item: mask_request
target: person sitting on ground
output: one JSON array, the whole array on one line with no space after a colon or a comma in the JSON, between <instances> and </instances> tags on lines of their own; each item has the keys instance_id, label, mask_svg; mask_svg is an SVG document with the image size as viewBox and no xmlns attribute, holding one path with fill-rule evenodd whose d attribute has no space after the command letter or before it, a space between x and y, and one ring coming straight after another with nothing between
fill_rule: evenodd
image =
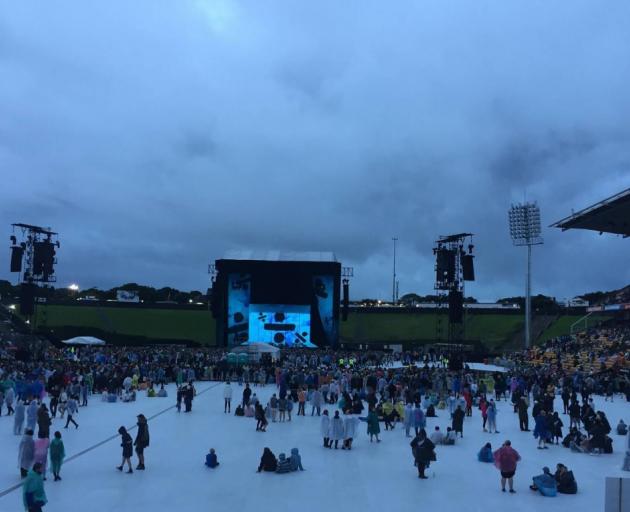
<instances>
[{"instance_id":1,"label":"person sitting on ground","mask_svg":"<svg viewBox=\"0 0 630 512\"><path fill-rule=\"evenodd\" d=\"M444 439L444 434L440 431L439 426L435 426L435 431L429 437L432 443L437 446L438 445L442 444Z\"/></svg>"},{"instance_id":2,"label":"person sitting on ground","mask_svg":"<svg viewBox=\"0 0 630 512\"><path fill-rule=\"evenodd\" d=\"M167 390L164 388L164 384L161 384L160 390L158 391L157 396L163 398L168 396Z\"/></svg>"},{"instance_id":3,"label":"person sitting on ground","mask_svg":"<svg viewBox=\"0 0 630 512\"><path fill-rule=\"evenodd\" d=\"M301 457L297 448L293 448L291 451L291 455L289 458L290 465L291 471L304 471L301 460Z\"/></svg>"},{"instance_id":4,"label":"person sitting on ground","mask_svg":"<svg viewBox=\"0 0 630 512\"><path fill-rule=\"evenodd\" d=\"M550 473L550 469L545 466L543 469L543 474L533 477L533 483L529 488L535 491L539 491L543 496L550 497L555 497L557 492L557 483L555 477Z\"/></svg>"},{"instance_id":5,"label":"person sitting on ground","mask_svg":"<svg viewBox=\"0 0 630 512\"><path fill-rule=\"evenodd\" d=\"M493 453L491 443L488 442L481 448L477 455L478 461L488 463L493 463L494 461Z\"/></svg>"},{"instance_id":6,"label":"person sitting on ground","mask_svg":"<svg viewBox=\"0 0 630 512\"><path fill-rule=\"evenodd\" d=\"M212 448L211 448L206 456L206 459L205 464L207 467L214 468L218 466L219 464L217 456L214 449Z\"/></svg>"},{"instance_id":7,"label":"person sitting on ground","mask_svg":"<svg viewBox=\"0 0 630 512\"><path fill-rule=\"evenodd\" d=\"M265 447L260 462L257 472L265 471L270 472L275 472L277 468L277 460L275 456L271 450L267 447Z\"/></svg>"},{"instance_id":8,"label":"person sitting on ground","mask_svg":"<svg viewBox=\"0 0 630 512\"><path fill-rule=\"evenodd\" d=\"M433 404L430 404L427 408L427 410L425 416L428 417L437 417L436 413L435 412L435 408Z\"/></svg>"},{"instance_id":9,"label":"person sitting on ground","mask_svg":"<svg viewBox=\"0 0 630 512\"><path fill-rule=\"evenodd\" d=\"M255 413L254 407L250 404L249 404L245 406L244 411L244 416L247 417L254 417Z\"/></svg>"},{"instance_id":10,"label":"person sitting on ground","mask_svg":"<svg viewBox=\"0 0 630 512\"><path fill-rule=\"evenodd\" d=\"M291 466L290 460L288 459L284 453L280 453L278 457L278 461L276 471L276 473L287 473L292 471Z\"/></svg>"},{"instance_id":11,"label":"person sitting on ground","mask_svg":"<svg viewBox=\"0 0 630 512\"><path fill-rule=\"evenodd\" d=\"M147 391L147 397L149 398L153 398L157 396L157 394L152 384Z\"/></svg>"},{"instance_id":12,"label":"person sitting on ground","mask_svg":"<svg viewBox=\"0 0 630 512\"><path fill-rule=\"evenodd\" d=\"M618 435L627 435L628 431L628 427L623 420L624 419L621 419L618 424L616 430Z\"/></svg>"},{"instance_id":13,"label":"person sitting on ground","mask_svg":"<svg viewBox=\"0 0 630 512\"><path fill-rule=\"evenodd\" d=\"M447 431L442 441L443 446L444 445L455 445L456 439L457 436L455 431L450 427L447 427Z\"/></svg>"},{"instance_id":14,"label":"person sitting on ground","mask_svg":"<svg viewBox=\"0 0 630 512\"><path fill-rule=\"evenodd\" d=\"M567 435L563 440L561 444L566 448L570 448L573 443L580 445L583 440L584 436L576 427L572 427Z\"/></svg>"},{"instance_id":15,"label":"person sitting on ground","mask_svg":"<svg viewBox=\"0 0 630 512\"><path fill-rule=\"evenodd\" d=\"M557 483L557 491L564 494L577 494L577 484L573 472L569 470L564 464L558 463L557 466L557 470L555 474L555 479Z\"/></svg>"}]
</instances>

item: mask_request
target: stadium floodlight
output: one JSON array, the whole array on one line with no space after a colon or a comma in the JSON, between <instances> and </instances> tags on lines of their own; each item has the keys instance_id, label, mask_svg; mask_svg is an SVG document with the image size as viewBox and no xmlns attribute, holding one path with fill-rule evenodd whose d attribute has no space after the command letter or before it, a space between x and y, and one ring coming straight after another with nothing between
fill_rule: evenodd
<instances>
[{"instance_id":1,"label":"stadium floodlight","mask_svg":"<svg viewBox=\"0 0 630 512\"><path fill-rule=\"evenodd\" d=\"M525 347L530 348L531 295L531 249L533 245L539 245L543 244L543 239L541 236L541 221L540 210L536 202L531 203L513 204L509 211L509 221L510 235L515 246L527 246L528 250L527 259L526 289L525 312Z\"/></svg>"}]
</instances>

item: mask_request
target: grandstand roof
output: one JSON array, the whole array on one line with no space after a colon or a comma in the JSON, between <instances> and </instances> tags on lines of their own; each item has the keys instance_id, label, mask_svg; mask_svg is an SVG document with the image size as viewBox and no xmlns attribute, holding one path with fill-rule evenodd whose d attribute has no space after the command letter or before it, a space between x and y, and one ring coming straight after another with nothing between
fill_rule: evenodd
<instances>
[{"instance_id":1,"label":"grandstand roof","mask_svg":"<svg viewBox=\"0 0 630 512\"><path fill-rule=\"evenodd\" d=\"M224 254L224 259L229 260L267 261L286 261L309 262L337 262L334 252L322 251L306 251L302 252L292 251L280 251L230 250Z\"/></svg>"},{"instance_id":2,"label":"grandstand roof","mask_svg":"<svg viewBox=\"0 0 630 512\"><path fill-rule=\"evenodd\" d=\"M625 237L630 236L630 188L625 190L598 203L577 212L551 225L551 227L557 227L563 230L574 229L586 229L596 231L623 235Z\"/></svg>"}]
</instances>

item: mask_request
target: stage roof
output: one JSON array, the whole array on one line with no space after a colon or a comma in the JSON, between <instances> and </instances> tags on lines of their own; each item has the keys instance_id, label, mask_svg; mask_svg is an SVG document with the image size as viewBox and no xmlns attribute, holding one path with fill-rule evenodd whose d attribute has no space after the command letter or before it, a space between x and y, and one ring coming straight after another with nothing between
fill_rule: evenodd
<instances>
[{"instance_id":1,"label":"stage roof","mask_svg":"<svg viewBox=\"0 0 630 512\"><path fill-rule=\"evenodd\" d=\"M337 262L334 252L318 251L308 251L304 252L286 251L267 251L245 250L230 250L225 253L223 259L230 260L265 261L271 261L278 262L282 261L313 262Z\"/></svg>"},{"instance_id":2,"label":"stage roof","mask_svg":"<svg viewBox=\"0 0 630 512\"><path fill-rule=\"evenodd\" d=\"M595 231L622 235L625 237L630 236L630 188L617 194L594 205L590 206L563 219L550 226L560 228L564 231L570 229L586 229Z\"/></svg>"}]
</instances>

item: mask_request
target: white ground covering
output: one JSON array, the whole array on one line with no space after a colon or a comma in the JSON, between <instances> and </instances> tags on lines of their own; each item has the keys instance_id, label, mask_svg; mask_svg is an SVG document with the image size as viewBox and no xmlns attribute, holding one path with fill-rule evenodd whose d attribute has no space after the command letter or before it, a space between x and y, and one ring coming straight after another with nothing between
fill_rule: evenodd
<instances>
[{"instance_id":1,"label":"white ground covering","mask_svg":"<svg viewBox=\"0 0 630 512\"><path fill-rule=\"evenodd\" d=\"M464 438L455 446L437 448L438 461L428 470L430 480L418 480L408 442L400 425L392 432L381 432L381 444L370 444L365 432L366 424L360 423L360 434L351 452L323 449L319 433L319 418L293 416L293 421L281 424L270 423L267 433L255 432L255 420L223 414L222 383L197 383L198 391L209 390L195 398L192 414L179 413L170 410L150 421L151 446L146 450L147 471L137 471L132 475L119 473L114 467L120 463L121 449L117 438L65 464L62 469L63 482L46 481L49 502L45 512L100 511L205 511L209 510L270 511L279 512L298 509L305 511L350 510L365 512L436 510L447 512L506 510L512 512L564 510L594 512L603 510L604 476L630 476L620 470L626 439L613 434L615 454L592 456L572 453L561 446L542 451L537 449L533 434L519 432L517 418L508 403L500 402L497 422L500 434L482 433L479 411L465 421ZM76 416L81 428L64 430L60 420L55 420L50 432L62 430L67 455L71 456L114 435L120 425L132 426L140 411L148 417L174 404L174 390L171 385L166 399L140 397L137 403L103 403L95 398ZM515 479L517 494L500 493L498 472L494 466L477 462L475 453L489 440L495 449L508 437L522 457ZM554 469L557 462L562 462L575 472L579 488L578 495L545 498L527 489L532 479L546 465ZM17 452L19 437L12 435L13 419L2 416L0 420L0 493L18 483ZM255 472L264 446L268 446L276 453L299 447L306 472L281 475ZM605 411L614 427L623 413L628 423L630 408L620 397L611 404L596 396L596 407ZM17 490L0 498L0 511L21 511L21 491ZM211 471L202 464L210 446L216 449L221 466ZM449 424L446 411L438 411L440 417L429 419L427 431L431 431L436 424L444 429ZM254 388L260 398L267 399L276 387ZM235 403L241 389L235 385Z\"/></svg>"}]
</instances>

